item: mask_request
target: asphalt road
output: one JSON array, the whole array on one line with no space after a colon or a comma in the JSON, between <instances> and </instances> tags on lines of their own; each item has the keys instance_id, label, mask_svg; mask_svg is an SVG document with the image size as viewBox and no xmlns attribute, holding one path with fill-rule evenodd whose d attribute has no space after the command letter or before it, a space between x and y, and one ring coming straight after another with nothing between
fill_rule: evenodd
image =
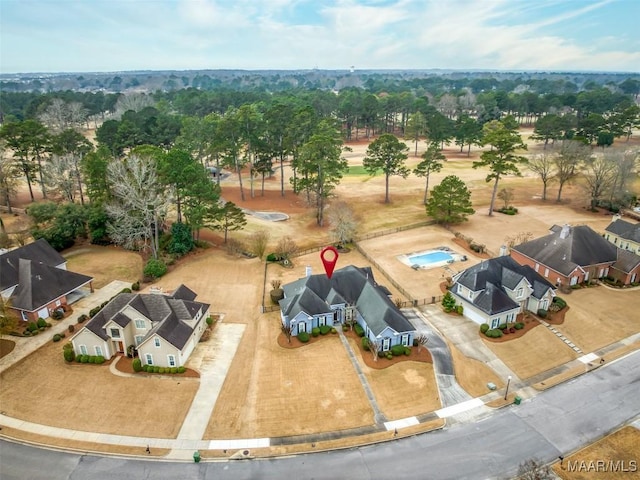
<instances>
[{"instance_id":1,"label":"asphalt road","mask_svg":"<svg viewBox=\"0 0 640 480\"><path fill-rule=\"evenodd\" d=\"M521 461L535 457L547 463L601 437L610 431L636 418L640 412L640 353L636 353L540 394L518 406L510 406L477 423L471 424L458 424L444 430L372 446L339 451L265 460L248 460L199 463L174 463L72 454L34 448L4 441L0 441L0 479L5 480L32 480L141 479L271 479L405 479L467 479L512 478ZM640 461L640 448L637 459L625 459Z\"/></svg>"}]
</instances>

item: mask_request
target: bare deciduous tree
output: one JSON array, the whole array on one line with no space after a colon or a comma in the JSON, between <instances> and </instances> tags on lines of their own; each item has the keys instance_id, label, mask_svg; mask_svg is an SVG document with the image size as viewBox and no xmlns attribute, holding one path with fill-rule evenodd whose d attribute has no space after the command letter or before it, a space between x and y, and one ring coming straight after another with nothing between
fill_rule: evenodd
<instances>
[{"instance_id":1,"label":"bare deciduous tree","mask_svg":"<svg viewBox=\"0 0 640 480\"><path fill-rule=\"evenodd\" d=\"M87 116L87 110L78 102L72 102L68 103L63 100L58 98L54 98L49 105L39 116L39 120L44 124L48 126L50 130L56 133L72 128L76 128L85 123Z\"/></svg>"},{"instance_id":2,"label":"bare deciduous tree","mask_svg":"<svg viewBox=\"0 0 640 480\"><path fill-rule=\"evenodd\" d=\"M503 188L498 192L497 197L503 201L504 203L504 209L507 209L510 205L512 201L515 196L512 188L505 188L507 187Z\"/></svg>"},{"instance_id":3,"label":"bare deciduous tree","mask_svg":"<svg viewBox=\"0 0 640 480\"><path fill-rule=\"evenodd\" d=\"M295 241L289 236L285 236L280 239L276 247L275 252L281 259L288 259L298 251L298 247Z\"/></svg>"},{"instance_id":4,"label":"bare deciduous tree","mask_svg":"<svg viewBox=\"0 0 640 480\"><path fill-rule=\"evenodd\" d=\"M291 325L289 325L281 324L281 329L287 338L288 343L291 343L291 334L292 332Z\"/></svg>"},{"instance_id":5,"label":"bare deciduous tree","mask_svg":"<svg viewBox=\"0 0 640 480\"><path fill-rule=\"evenodd\" d=\"M520 232L512 236L505 237L505 245L510 248L512 248L515 246L528 241L533 238L532 232Z\"/></svg>"},{"instance_id":6,"label":"bare deciduous tree","mask_svg":"<svg viewBox=\"0 0 640 480\"><path fill-rule=\"evenodd\" d=\"M543 184L542 200L546 202L547 190L548 185L555 175L555 164L554 157L546 152L540 155L537 155L530 159L528 164L528 168L535 173L536 173L541 180Z\"/></svg>"},{"instance_id":7,"label":"bare deciduous tree","mask_svg":"<svg viewBox=\"0 0 640 480\"><path fill-rule=\"evenodd\" d=\"M151 96L143 93L131 93L129 94L122 94L116 103L115 108L114 118L119 119L125 112L130 111L138 112L147 107L151 107L155 105L155 102Z\"/></svg>"},{"instance_id":8,"label":"bare deciduous tree","mask_svg":"<svg viewBox=\"0 0 640 480\"><path fill-rule=\"evenodd\" d=\"M357 221L352 207L347 203L343 201L339 201L332 204L328 213L328 217L330 224L330 237L333 242L343 245L352 241L357 231Z\"/></svg>"},{"instance_id":9,"label":"bare deciduous tree","mask_svg":"<svg viewBox=\"0 0 640 480\"><path fill-rule=\"evenodd\" d=\"M253 233L250 237L249 241L251 248L252 253L262 260L266 251L270 236L269 232L265 230L260 230Z\"/></svg>"},{"instance_id":10,"label":"bare deciduous tree","mask_svg":"<svg viewBox=\"0 0 640 480\"><path fill-rule=\"evenodd\" d=\"M44 167L47 186L63 194L69 202L73 202L75 198L76 188L76 171L75 167L79 161L74 159L75 154L66 154L64 155L53 155L48 163Z\"/></svg>"},{"instance_id":11,"label":"bare deciduous tree","mask_svg":"<svg viewBox=\"0 0 640 480\"><path fill-rule=\"evenodd\" d=\"M528 459L520 464L518 468L517 478L521 480L551 480L556 478L551 469L548 465L545 465L537 459Z\"/></svg>"},{"instance_id":12,"label":"bare deciduous tree","mask_svg":"<svg viewBox=\"0 0 640 480\"><path fill-rule=\"evenodd\" d=\"M17 193L21 172L19 167L15 160L10 156L5 146L4 142L0 142L0 196L2 197L4 205L7 207L8 213L12 213L11 197Z\"/></svg>"},{"instance_id":13,"label":"bare deciduous tree","mask_svg":"<svg viewBox=\"0 0 640 480\"><path fill-rule=\"evenodd\" d=\"M562 191L565 184L569 183L578 175L580 163L590 158L591 152L589 147L577 141L564 141L559 154L554 157L554 162L556 170L555 178L559 183L558 193L556 201L561 202Z\"/></svg>"},{"instance_id":14,"label":"bare deciduous tree","mask_svg":"<svg viewBox=\"0 0 640 480\"><path fill-rule=\"evenodd\" d=\"M613 186L616 174L616 163L612 160L611 156L604 155L593 158L585 163L585 167L583 171L583 175L586 183L585 188L589 196L591 209L595 209L598 202L602 197Z\"/></svg>"},{"instance_id":15,"label":"bare deciduous tree","mask_svg":"<svg viewBox=\"0 0 640 480\"><path fill-rule=\"evenodd\" d=\"M369 348L372 354L373 360L375 363L378 359L378 353L381 349L381 344L377 341L370 341L369 344Z\"/></svg>"},{"instance_id":16,"label":"bare deciduous tree","mask_svg":"<svg viewBox=\"0 0 640 480\"><path fill-rule=\"evenodd\" d=\"M426 347L429 341L429 337L425 334L419 334L418 336L414 337L418 344L418 353L420 353L421 349Z\"/></svg>"},{"instance_id":17,"label":"bare deciduous tree","mask_svg":"<svg viewBox=\"0 0 640 480\"><path fill-rule=\"evenodd\" d=\"M142 243L144 248L150 248L153 258L158 258L159 248L159 226L166 213L168 202L163 188L158 177L157 165L154 159L147 157L131 156L123 161L113 161L108 165L107 172L108 181L111 185L114 199L106 208L109 216L108 233L115 243L130 249L137 248Z\"/></svg>"}]
</instances>

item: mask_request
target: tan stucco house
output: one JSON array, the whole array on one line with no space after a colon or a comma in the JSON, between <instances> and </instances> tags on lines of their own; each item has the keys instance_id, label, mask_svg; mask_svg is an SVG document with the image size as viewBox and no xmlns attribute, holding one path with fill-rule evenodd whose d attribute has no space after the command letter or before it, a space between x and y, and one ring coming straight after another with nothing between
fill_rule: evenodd
<instances>
[{"instance_id":1,"label":"tan stucco house","mask_svg":"<svg viewBox=\"0 0 640 480\"><path fill-rule=\"evenodd\" d=\"M76 355L100 355L108 359L117 354L124 354L130 346L134 346L143 365L153 365L163 367L178 367L184 365L200 339L205 329L210 305L195 301L197 295L186 286L182 285L171 294L152 293L148 294L121 293L114 298L98 313L71 339Z\"/></svg>"}]
</instances>

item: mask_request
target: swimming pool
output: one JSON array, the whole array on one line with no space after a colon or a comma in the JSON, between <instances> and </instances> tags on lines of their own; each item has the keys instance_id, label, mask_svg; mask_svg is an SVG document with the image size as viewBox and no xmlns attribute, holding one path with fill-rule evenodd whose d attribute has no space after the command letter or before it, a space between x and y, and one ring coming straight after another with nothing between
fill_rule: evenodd
<instances>
[{"instance_id":1,"label":"swimming pool","mask_svg":"<svg viewBox=\"0 0 640 480\"><path fill-rule=\"evenodd\" d=\"M454 257L448 252L437 250L432 251L424 252L418 254L412 255L407 258L408 262L412 265L417 265L421 267L428 266L436 263L445 262L454 262Z\"/></svg>"},{"instance_id":2,"label":"swimming pool","mask_svg":"<svg viewBox=\"0 0 640 480\"><path fill-rule=\"evenodd\" d=\"M397 256L397 259L406 265L416 270L423 269L428 269L445 266L454 262L467 260L466 255L461 255L447 247L444 246Z\"/></svg>"}]
</instances>

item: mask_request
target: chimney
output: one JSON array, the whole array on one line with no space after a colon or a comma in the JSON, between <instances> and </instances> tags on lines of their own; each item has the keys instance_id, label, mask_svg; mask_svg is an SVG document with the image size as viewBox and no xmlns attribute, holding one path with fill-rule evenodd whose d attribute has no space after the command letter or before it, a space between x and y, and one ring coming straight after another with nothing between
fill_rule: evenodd
<instances>
[{"instance_id":1,"label":"chimney","mask_svg":"<svg viewBox=\"0 0 640 480\"><path fill-rule=\"evenodd\" d=\"M310 277L312 274L312 267L309 265L307 265L305 269L305 275L306 277Z\"/></svg>"},{"instance_id":2,"label":"chimney","mask_svg":"<svg viewBox=\"0 0 640 480\"><path fill-rule=\"evenodd\" d=\"M612 220L614 222L621 219L622 218L620 214L618 213L617 213L613 215Z\"/></svg>"},{"instance_id":3,"label":"chimney","mask_svg":"<svg viewBox=\"0 0 640 480\"><path fill-rule=\"evenodd\" d=\"M568 237L570 233L570 227L568 224L564 224L560 232L559 238L562 239L564 239Z\"/></svg>"},{"instance_id":4,"label":"chimney","mask_svg":"<svg viewBox=\"0 0 640 480\"><path fill-rule=\"evenodd\" d=\"M507 254L507 247L506 245L502 245L500 248L499 252L499 256L506 256Z\"/></svg>"}]
</instances>

